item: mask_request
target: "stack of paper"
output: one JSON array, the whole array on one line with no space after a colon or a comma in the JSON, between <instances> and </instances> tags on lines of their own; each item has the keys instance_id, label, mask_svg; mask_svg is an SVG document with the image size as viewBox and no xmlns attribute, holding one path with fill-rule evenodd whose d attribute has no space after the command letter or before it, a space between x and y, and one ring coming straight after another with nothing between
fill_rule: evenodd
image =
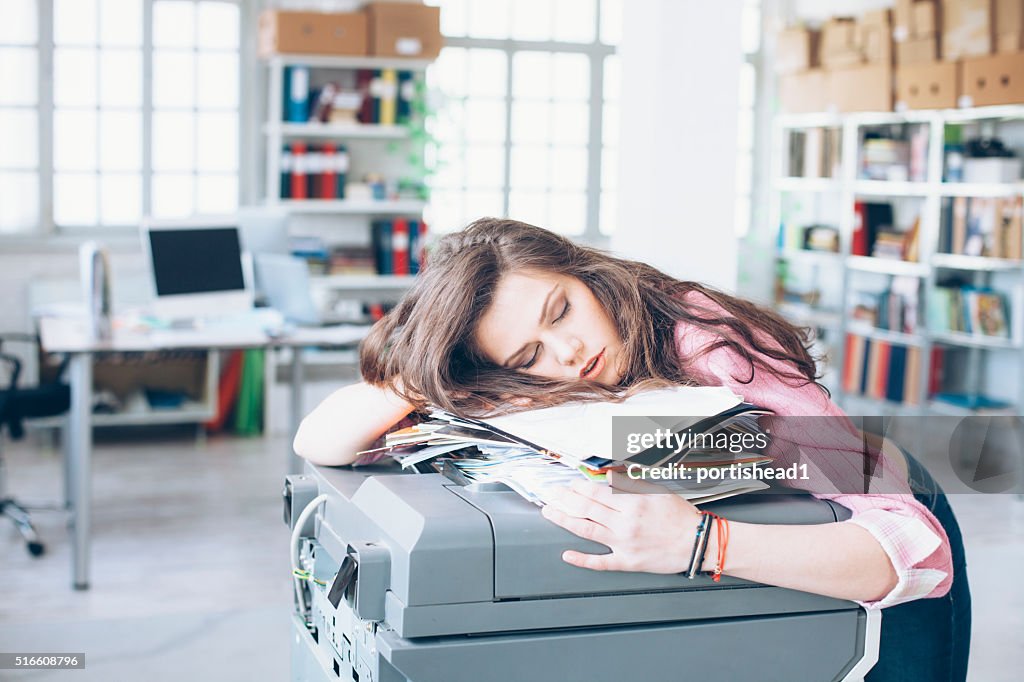
<instances>
[{"instance_id":1,"label":"stack of paper","mask_svg":"<svg viewBox=\"0 0 1024 682\"><path fill-rule=\"evenodd\" d=\"M670 418L673 433L710 433L716 437L761 433L755 418L767 412L744 402L726 388L681 387L641 393L619 403L575 403L482 420L464 419L443 411L432 412L428 421L387 434L384 447L364 452L359 455L387 453L406 467L423 472L436 471L466 482L501 482L532 502L543 506L554 491L580 478L604 482L608 472L615 470L634 474L643 469L673 466L695 470L719 467L751 467L771 460L759 449L735 449L707 447L708 440L689 446L681 440L668 447L651 447L632 455L614 451L612 431L613 416L650 417L652 427ZM668 480L658 478L657 483L696 504L768 487L756 479L743 479L689 476Z\"/></svg>"}]
</instances>

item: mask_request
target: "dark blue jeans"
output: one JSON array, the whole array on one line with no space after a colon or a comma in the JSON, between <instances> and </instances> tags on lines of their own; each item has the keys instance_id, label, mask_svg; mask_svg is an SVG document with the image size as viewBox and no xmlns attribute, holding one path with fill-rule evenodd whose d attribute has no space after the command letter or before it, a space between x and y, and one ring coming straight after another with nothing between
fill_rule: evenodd
<instances>
[{"instance_id":1,"label":"dark blue jeans","mask_svg":"<svg viewBox=\"0 0 1024 682\"><path fill-rule=\"evenodd\" d=\"M941 598L921 599L884 609L882 613L879 661L864 679L871 682L930 682L961 681L966 679L971 634L971 600L966 571L966 563L961 532L943 491L924 468L907 454L911 488L916 498L933 513L948 535L952 552L954 579L949 593Z\"/></svg>"}]
</instances>

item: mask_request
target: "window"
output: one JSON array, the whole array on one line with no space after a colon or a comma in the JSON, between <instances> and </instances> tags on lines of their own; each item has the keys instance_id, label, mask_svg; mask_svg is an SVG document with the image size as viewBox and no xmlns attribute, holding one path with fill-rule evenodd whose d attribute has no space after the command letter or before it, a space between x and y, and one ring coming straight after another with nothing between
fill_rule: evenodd
<instances>
[{"instance_id":1,"label":"window","mask_svg":"<svg viewBox=\"0 0 1024 682\"><path fill-rule=\"evenodd\" d=\"M39 101L38 74L38 14L35 0L5 0L3 7L3 19L0 23L0 233L22 232L33 229L39 223L40 166L38 121Z\"/></svg>"},{"instance_id":2,"label":"window","mask_svg":"<svg viewBox=\"0 0 1024 682\"><path fill-rule=\"evenodd\" d=\"M137 225L144 215L168 217L233 211L238 204L239 108L240 67L239 52L240 9L238 0L4 0L4 21L0 30L0 64L6 77L0 81L0 135L4 136L0 149L0 232L26 232Z\"/></svg>"},{"instance_id":3,"label":"window","mask_svg":"<svg viewBox=\"0 0 1024 682\"><path fill-rule=\"evenodd\" d=\"M570 235L595 238L611 230L611 222L602 217L604 211L613 212L618 80L614 45L618 40L621 0L439 0L447 46L428 74L430 85L445 96L432 132L438 141L438 168L433 178L428 220L436 231L456 230L474 218L489 215L507 215ZM592 91L591 84L598 83L600 91Z\"/></svg>"}]
</instances>

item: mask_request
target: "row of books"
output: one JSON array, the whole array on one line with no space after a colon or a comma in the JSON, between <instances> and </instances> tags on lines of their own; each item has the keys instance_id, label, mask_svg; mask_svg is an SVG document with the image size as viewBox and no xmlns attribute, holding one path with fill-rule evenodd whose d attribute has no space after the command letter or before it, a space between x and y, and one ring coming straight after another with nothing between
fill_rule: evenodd
<instances>
[{"instance_id":1,"label":"row of books","mask_svg":"<svg viewBox=\"0 0 1024 682\"><path fill-rule=\"evenodd\" d=\"M425 263L426 256L425 245L427 229L426 223L419 219L399 217L391 219L374 220L371 225L372 233L372 246L377 274L390 275L416 275Z\"/></svg>"},{"instance_id":2,"label":"row of books","mask_svg":"<svg viewBox=\"0 0 1024 682\"><path fill-rule=\"evenodd\" d=\"M921 349L867 338L856 334L847 334L842 381L843 389L846 393L911 405L919 404L918 388L923 370ZM933 370L930 375L930 381L935 385L929 388L929 394L936 391L940 375L936 363L941 363L941 350L936 348L932 355Z\"/></svg>"},{"instance_id":3,"label":"row of books","mask_svg":"<svg viewBox=\"0 0 1024 682\"><path fill-rule=\"evenodd\" d=\"M360 244L348 244L329 247L322 238L315 236L294 237L289 241L292 255L306 260L312 274L323 275L370 275L377 274L400 275L413 275L418 273L425 262L426 223L419 218L400 218L375 220L372 224L372 240L370 245Z\"/></svg>"},{"instance_id":4,"label":"row of books","mask_svg":"<svg viewBox=\"0 0 1024 682\"><path fill-rule=\"evenodd\" d=\"M894 277L891 287L880 293L858 292L854 294L855 300L852 317L870 324L873 328L911 334L916 333L919 325L918 283L915 278Z\"/></svg>"},{"instance_id":5,"label":"row of books","mask_svg":"<svg viewBox=\"0 0 1024 682\"><path fill-rule=\"evenodd\" d=\"M419 473L440 473L461 484L502 483L530 502L543 507L560 489L578 479L606 483L610 472L625 473L629 467L645 469L679 466L727 471L751 468L772 460L763 453L768 440L756 420L767 411L744 402L725 387L680 387L639 393L619 403L578 403L526 411L482 420L462 418L440 410L433 411L425 421L388 433L383 446L359 453L361 464L389 456L406 468ZM674 436L670 444L639 447L632 453L616 449L612 431L613 417L644 414L678 415L670 427L658 429ZM703 480L659 479L658 483L695 504L769 487L754 476L720 475ZM750 446L732 447L742 442Z\"/></svg>"},{"instance_id":6,"label":"row of books","mask_svg":"<svg viewBox=\"0 0 1024 682\"><path fill-rule=\"evenodd\" d=\"M308 145L302 142L297 141L283 146L280 158L280 199L344 199L350 163L349 155L345 146L328 142L318 145Z\"/></svg>"},{"instance_id":7,"label":"row of books","mask_svg":"<svg viewBox=\"0 0 1024 682\"><path fill-rule=\"evenodd\" d=\"M287 66L284 73L284 121L295 123L318 122L356 122L364 124L396 125L410 120L416 95L416 82L413 72L393 69L362 69L355 72L354 83L351 78L351 72L347 72L336 80L319 85L311 85L310 68L303 65Z\"/></svg>"},{"instance_id":8,"label":"row of books","mask_svg":"<svg viewBox=\"0 0 1024 682\"><path fill-rule=\"evenodd\" d=\"M789 138L789 150L788 171L790 176L812 178L836 178L840 175L842 132L841 128L811 128L791 131Z\"/></svg>"},{"instance_id":9,"label":"row of books","mask_svg":"<svg viewBox=\"0 0 1024 682\"><path fill-rule=\"evenodd\" d=\"M928 126L920 125L913 128L907 139L896 139L880 134L870 132L866 134L861 146L858 174L860 178L869 180L922 182L926 180L928 140Z\"/></svg>"},{"instance_id":10,"label":"row of books","mask_svg":"<svg viewBox=\"0 0 1024 682\"><path fill-rule=\"evenodd\" d=\"M939 238L939 252L972 256L980 256L1018 260L1022 258L1022 238L1024 234L1024 223L1021 196L1013 197L956 197L946 203Z\"/></svg>"},{"instance_id":11,"label":"row of books","mask_svg":"<svg viewBox=\"0 0 1024 682\"><path fill-rule=\"evenodd\" d=\"M1010 318L1007 297L1002 293L986 288L966 287L936 287L929 296L927 313L929 328L933 331L950 331L991 337L1010 338Z\"/></svg>"}]
</instances>

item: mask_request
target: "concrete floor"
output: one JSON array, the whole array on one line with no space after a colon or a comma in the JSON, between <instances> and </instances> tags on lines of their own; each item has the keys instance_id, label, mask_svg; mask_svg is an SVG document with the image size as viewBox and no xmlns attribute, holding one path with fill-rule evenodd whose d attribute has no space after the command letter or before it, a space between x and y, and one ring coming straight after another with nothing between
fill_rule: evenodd
<instances>
[{"instance_id":1,"label":"concrete floor","mask_svg":"<svg viewBox=\"0 0 1024 682\"><path fill-rule=\"evenodd\" d=\"M70 590L69 547L62 514L37 512L36 522L49 550L41 560L29 559L13 529L0 524L0 651L87 652L87 670L74 673L77 680L279 680L288 678L290 590L286 528L282 522L280 497L286 441L280 438L257 439L213 438L199 444L187 431L100 437L95 451L92 589L84 593ZM1006 495L951 495L965 535L974 605L971 680L990 682L1017 680L1024 665L1024 582L1018 578L1024 565L1024 503ZM32 442L5 445L10 488L27 501L58 498L61 490L60 455ZM64 680L68 672L0 671L0 679Z\"/></svg>"}]
</instances>

